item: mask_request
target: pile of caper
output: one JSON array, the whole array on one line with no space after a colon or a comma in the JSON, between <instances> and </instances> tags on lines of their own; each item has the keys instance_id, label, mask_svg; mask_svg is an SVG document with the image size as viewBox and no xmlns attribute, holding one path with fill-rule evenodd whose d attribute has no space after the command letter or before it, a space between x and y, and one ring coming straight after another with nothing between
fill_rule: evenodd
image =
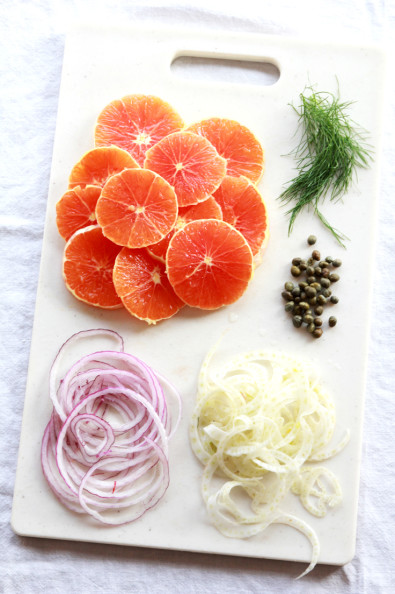
<instances>
[{"instance_id":1,"label":"pile of caper","mask_svg":"<svg viewBox=\"0 0 395 594\"><path fill-rule=\"evenodd\" d=\"M339 303L338 297L332 294L332 285L339 281L339 275L336 271L342 264L341 260L328 256L322 259L319 251L314 248L309 259L303 259L299 257L293 258L290 271L295 281L286 281L282 295L285 302L285 310L292 315L292 322L297 329L305 325L306 330L315 338L320 338L323 333L323 324L322 315L326 306ZM328 327L334 327L337 322L337 318L331 315L328 319ZM314 235L310 235L307 240L309 246L315 245L317 239Z\"/></svg>"}]
</instances>

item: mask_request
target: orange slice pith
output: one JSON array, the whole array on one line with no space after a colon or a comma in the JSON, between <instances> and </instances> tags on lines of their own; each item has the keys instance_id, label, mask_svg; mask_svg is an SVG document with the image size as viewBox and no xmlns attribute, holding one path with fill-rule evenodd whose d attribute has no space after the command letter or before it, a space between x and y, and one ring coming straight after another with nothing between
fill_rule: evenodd
<instances>
[{"instance_id":1,"label":"orange slice pith","mask_svg":"<svg viewBox=\"0 0 395 594\"><path fill-rule=\"evenodd\" d=\"M174 190L167 182L154 172L143 169L128 169L111 177L103 188L96 206L96 216L105 236L118 245L134 248L141 248L161 240L173 227L177 219L178 207L176 196Z\"/></svg>"},{"instance_id":2,"label":"orange slice pith","mask_svg":"<svg viewBox=\"0 0 395 594\"><path fill-rule=\"evenodd\" d=\"M223 220L232 225L241 232L248 242L251 248L253 255L257 254L261 248L266 237L268 224L267 219L267 210L261 195L255 186L245 177L236 177L226 176L218 190L214 193L214 197L222 209L223 216Z\"/></svg>"},{"instance_id":3,"label":"orange slice pith","mask_svg":"<svg viewBox=\"0 0 395 594\"><path fill-rule=\"evenodd\" d=\"M242 125L236 121L224 118L210 118L191 125L187 128L187 131L197 133L208 139L215 147L220 155L226 159L227 163L227 175L234 176L244 175L253 182L257 183L263 174L264 164L264 153L261 144L255 136L247 127Z\"/></svg>"},{"instance_id":4,"label":"orange slice pith","mask_svg":"<svg viewBox=\"0 0 395 594\"><path fill-rule=\"evenodd\" d=\"M115 259L121 248L104 237L99 226L95 225L78 230L67 242L64 250L63 267L63 275L67 289L78 299L96 307L111 309L121 307L122 303L115 290L112 279L112 273Z\"/></svg>"},{"instance_id":5,"label":"orange slice pith","mask_svg":"<svg viewBox=\"0 0 395 594\"><path fill-rule=\"evenodd\" d=\"M191 205L205 200L218 188L226 173L226 161L218 155L217 151L209 141L202 136L188 132L179 132L168 135L147 151L144 168L154 171L163 177L174 187L180 207Z\"/></svg>"},{"instance_id":6,"label":"orange slice pith","mask_svg":"<svg viewBox=\"0 0 395 594\"><path fill-rule=\"evenodd\" d=\"M114 286L124 305L131 315L145 321L149 324L154 324L158 321L169 318L176 314L184 305L174 292L167 278L164 265L150 256L145 249L136 249L122 248L116 259L113 274Z\"/></svg>"},{"instance_id":7,"label":"orange slice pith","mask_svg":"<svg viewBox=\"0 0 395 594\"><path fill-rule=\"evenodd\" d=\"M101 192L101 188L97 186L88 185L83 188L79 186L65 192L56 205L56 221L58 230L61 236L67 241L77 230L95 223L96 221L95 210L96 204Z\"/></svg>"},{"instance_id":8,"label":"orange slice pith","mask_svg":"<svg viewBox=\"0 0 395 594\"><path fill-rule=\"evenodd\" d=\"M147 247L148 252L154 257L163 262L166 262L166 254L170 240L174 233L185 226L190 221L201 219L222 219L222 212L220 206L211 195L208 199L195 205L184 207L180 207L178 211L178 217L175 225L171 231L160 241L157 243Z\"/></svg>"},{"instance_id":9,"label":"orange slice pith","mask_svg":"<svg viewBox=\"0 0 395 594\"><path fill-rule=\"evenodd\" d=\"M69 177L69 190L77 186L84 187L87 185L94 185L103 187L109 177L120 172L126 168L135 168L139 167L138 163L133 159L129 153L115 146L92 149L83 155L82 157L73 167Z\"/></svg>"},{"instance_id":10,"label":"orange slice pith","mask_svg":"<svg viewBox=\"0 0 395 594\"><path fill-rule=\"evenodd\" d=\"M240 232L224 221L209 219L204 219L190 222L173 236L168 247L166 259L166 268L169 280L177 295L190 306L205 309L215 309L232 303L239 299L245 291L251 279L253 272L253 258L251 250L247 242Z\"/></svg>"},{"instance_id":11,"label":"orange slice pith","mask_svg":"<svg viewBox=\"0 0 395 594\"><path fill-rule=\"evenodd\" d=\"M95 146L101 146L116 145L128 151L142 167L146 150L167 135L182 129L183 125L183 120L170 104L157 97L151 95L133 94L112 101L103 109L98 118L95 129Z\"/></svg>"}]
</instances>

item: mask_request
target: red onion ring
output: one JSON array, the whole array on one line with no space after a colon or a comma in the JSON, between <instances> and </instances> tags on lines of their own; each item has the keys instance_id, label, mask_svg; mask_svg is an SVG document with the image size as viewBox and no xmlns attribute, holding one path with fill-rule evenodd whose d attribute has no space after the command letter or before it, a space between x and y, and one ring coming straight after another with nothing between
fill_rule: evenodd
<instances>
[{"instance_id":1,"label":"red onion ring","mask_svg":"<svg viewBox=\"0 0 395 594\"><path fill-rule=\"evenodd\" d=\"M133 521L157 504L169 485L168 440L174 433L180 420L181 402L179 394L168 380L157 374L145 363L133 355L123 352L124 346L122 337L114 331L102 329L79 332L68 339L60 349L52 365L50 375L50 397L53 403L52 415L43 435L41 457L43 473L54 494L66 507L75 512L88 514L101 523L112 525L119 525ZM78 341L101 335L108 336L115 340L118 350L99 351L83 356L68 369L63 378L59 379L59 372L64 353ZM177 414L173 427L163 387L177 403Z\"/></svg>"}]
</instances>

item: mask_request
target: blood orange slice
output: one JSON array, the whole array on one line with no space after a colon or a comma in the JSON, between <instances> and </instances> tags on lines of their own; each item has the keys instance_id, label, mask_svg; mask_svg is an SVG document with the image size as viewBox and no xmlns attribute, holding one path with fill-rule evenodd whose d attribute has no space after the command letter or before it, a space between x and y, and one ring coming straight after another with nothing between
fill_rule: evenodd
<instances>
[{"instance_id":1,"label":"blood orange slice","mask_svg":"<svg viewBox=\"0 0 395 594\"><path fill-rule=\"evenodd\" d=\"M194 124L186 129L191 132L197 133L208 139L214 146L219 154L227 160L227 175L234 176L244 175L256 184L263 174L264 160L264 153L261 144L252 132L246 127L236 121L224 118L210 118Z\"/></svg>"},{"instance_id":2,"label":"blood orange slice","mask_svg":"<svg viewBox=\"0 0 395 594\"><path fill-rule=\"evenodd\" d=\"M79 229L94 224L96 220L95 210L96 204L101 192L101 188L97 186L88 185L83 188L79 186L65 192L56 205L56 221L59 233L66 241Z\"/></svg>"},{"instance_id":3,"label":"blood orange slice","mask_svg":"<svg viewBox=\"0 0 395 594\"><path fill-rule=\"evenodd\" d=\"M188 132L179 132L168 135L147 151L144 167L157 173L165 179L174 187L180 207L191 205L205 200L218 188L226 173L226 161L218 155L217 151L209 141L201 136Z\"/></svg>"},{"instance_id":4,"label":"blood orange slice","mask_svg":"<svg viewBox=\"0 0 395 594\"><path fill-rule=\"evenodd\" d=\"M103 188L96 207L96 213L97 221L102 228L104 235L114 243L131 248L141 248L161 240L173 227L177 219L178 209L177 199L174 190L167 182L154 172L144 169L128 169L111 177Z\"/></svg>"},{"instance_id":5,"label":"blood orange slice","mask_svg":"<svg viewBox=\"0 0 395 594\"><path fill-rule=\"evenodd\" d=\"M104 237L99 226L95 225L78 230L69 240L65 246L63 264L63 274L66 286L73 295L78 299L96 307L111 309L121 307L122 303L115 290L112 279L112 275L115 259L121 248Z\"/></svg>"},{"instance_id":6,"label":"blood orange slice","mask_svg":"<svg viewBox=\"0 0 395 594\"><path fill-rule=\"evenodd\" d=\"M155 96L138 94L133 94L112 101L103 109L98 118L95 129L95 146L101 146L116 145L128 151L142 167L146 150L167 135L180 130L183 126L183 120L170 104Z\"/></svg>"},{"instance_id":7,"label":"blood orange slice","mask_svg":"<svg viewBox=\"0 0 395 594\"><path fill-rule=\"evenodd\" d=\"M261 195L255 186L245 177L236 177L226 176L218 190L214 193L214 197L222 209L223 216L223 220L229 223L241 232L248 242L254 256L258 253L267 237L268 224L267 217L267 210Z\"/></svg>"},{"instance_id":8,"label":"blood orange slice","mask_svg":"<svg viewBox=\"0 0 395 594\"><path fill-rule=\"evenodd\" d=\"M132 315L153 325L158 321L169 318L176 314L184 304L174 292L167 278L164 265L150 256L145 249L136 249L122 248L116 259L113 275L113 279L116 290L121 299L124 306Z\"/></svg>"},{"instance_id":9,"label":"blood orange slice","mask_svg":"<svg viewBox=\"0 0 395 594\"><path fill-rule=\"evenodd\" d=\"M102 187L111 176L122 171L126 168L134 168L139 167L137 162L133 159L129 153L115 146L92 149L84 154L82 158L76 163L71 172L69 178L69 188L71 189L77 186L84 187L87 185L94 185Z\"/></svg>"},{"instance_id":10,"label":"blood orange slice","mask_svg":"<svg viewBox=\"0 0 395 594\"><path fill-rule=\"evenodd\" d=\"M175 233L171 240L167 251L166 262L168 278L176 293L184 302L191 306L206 309L215 309L232 303L241 297L247 287L253 272L253 258L251 250L246 240L239 231L224 221L204 219L190 222L182 229Z\"/></svg>"},{"instance_id":11,"label":"blood orange slice","mask_svg":"<svg viewBox=\"0 0 395 594\"><path fill-rule=\"evenodd\" d=\"M222 212L220 206L211 195L208 199L195 205L179 208L177 221L174 227L162 240L157 243L147 247L148 252L154 257L165 263L167 249L170 241L175 232L184 227L190 221L202 219L222 219Z\"/></svg>"}]
</instances>

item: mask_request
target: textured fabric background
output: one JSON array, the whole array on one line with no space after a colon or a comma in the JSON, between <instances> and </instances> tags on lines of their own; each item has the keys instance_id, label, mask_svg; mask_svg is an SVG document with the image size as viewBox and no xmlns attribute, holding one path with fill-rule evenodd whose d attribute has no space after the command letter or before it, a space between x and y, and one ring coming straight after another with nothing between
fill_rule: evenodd
<instances>
[{"instance_id":1,"label":"textured fabric background","mask_svg":"<svg viewBox=\"0 0 395 594\"><path fill-rule=\"evenodd\" d=\"M119 593L123 592L236 593L280 592L377 594L394 592L395 578L394 563L395 489L394 462L394 397L395 331L393 313L395 266L394 232L395 159L394 68L395 5L393 0L270 0L234 2L227 0L194 0L159 2L124 0L0 0L0 292L1 296L0 319L1 338L0 409L0 593ZM10 516L32 327L59 90L65 34L69 23L94 19L100 21L180 25L184 27L251 32L343 41L372 42L383 46L389 53L387 90L375 277L374 281L358 528L356 557L343 568L320 566L299 583L292 579L301 571L298 564L223 557L23 538L14 535L10 526Z\"/></svg>"}]
</instances>

